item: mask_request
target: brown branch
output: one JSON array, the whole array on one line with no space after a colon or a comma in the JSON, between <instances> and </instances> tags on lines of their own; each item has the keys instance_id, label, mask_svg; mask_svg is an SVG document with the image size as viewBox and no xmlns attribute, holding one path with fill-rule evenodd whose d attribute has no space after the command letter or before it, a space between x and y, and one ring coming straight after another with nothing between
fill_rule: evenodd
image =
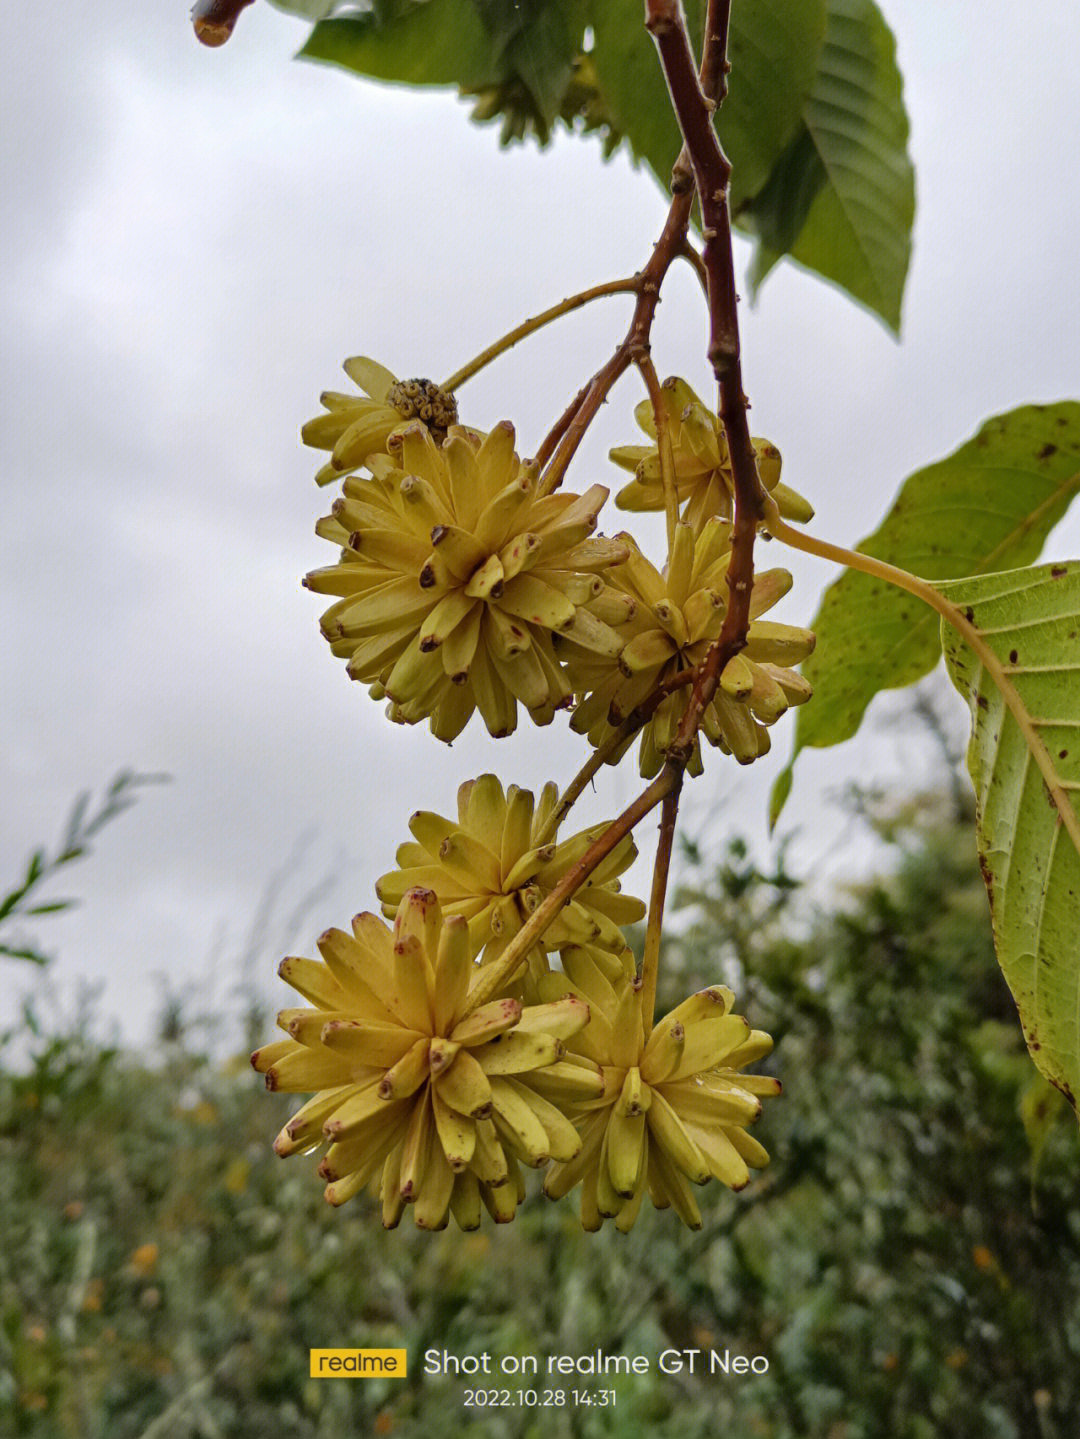
<instances>
[{"instance_id":1,"label":"brown branch","mask_svg":"<svg viewBox=\"0 0 1080 1439\"><path fill-rule=\"evenodd\" d=\"M593 376L579 390L570 404L550 430L533 458L533 462L542 470L551 458L575 417L597 376Z\"/></svg>"},{"instance_id":2,"label":"brown branch","mask_svg":"<svg viewBox=\"0 0 1080 1439\"><path fill-rule=\"evenodd\" d=\"M706 296L708 292L708 278L703 259L698 251L688 240L684 246L682 256L692 267Z\"/></svg>"},{"instance_id":3,"label":"brown branch","mask_svg":"<svg viewBox=\"0 0 1080 1439\"><path fill-rule=\"evenodd\" d=\"M703 79L699 77L679 0L647 0L646 25L655 41L693 173L702 213L704 247L702 257L707 277L710 320L709 356L719 388L719 410L732 466L735 512L728 577L729 599L722 630L703 663L670 756L677 763L687 763L703 711L711 701L722 669L745 646L753 577L753 547L766 495L758 476L747 418L747 399L743 392L730 215L728 199L731 169L712 122L717 103L702 86L723 87L729 5L722 0L710 0L704 47Z\"/></svg>"},{"instance_id":4,"label":"brown branch","mask_svg":"<svg viewBox=\"0 0 1080 1439\"><path fill-rule=\"evenodd\" d=\"M555 427L560 434L551 459L547 462L538 484L538 495L548 495L558 488L573 457L587 429L612 388L631 363L624 340L609 360L583 388ZM551 435L542 444L537 456L546 455L550 447Z\"/></svg>"},{"instance_id":5,"label":"brown branch","mask_svg":"<svg viewBox=\"0 0 1080 1439\"><path fill-rule=\"evenodd\" d=\"M214 47L222 45L231 37L240 13L252 0L199 0L192 9L191 16L196 36L205 46Z\"/></svg>"},{"instance_id":6,"label":"brown branch","mask_svg":"<svg viewBox=\"0 0 1080 1439\"><path fill-rule=\"evenodd\" d=\"M702 60L699 79L703 94L711 99L718 108L727 95L727 75L730 69L726 54L731 0L709 0L702 50ZM672 171L671 188L673 194L694 190L694 173L685 141Z\"/></svg>"},{"instance_id":7,"label":"brown branch","mask_svg":"<svg viewBox=\"0 0 1080 1439\"><path fill-rule=\"evenodd\" d=\"M649 922L648 971L643 964L643 982L650 985L654 1008L660 927L677 812L677 799L702 715L713 696L724 665L745 646L753 577L753 545L766 502L750 437L742 381L728 190L731 172L711 119L726 90L729 0L709 0L701 78L697 71L679 0L646 0L646 24L655 40L685 144L673 172L673 199L664 229L643 272L631 327L612 357L584 388L541 446L545 467L539 487L544 494L556 489L587 428L614 383L629 366L647 358L660 285L675 256L685 253L694 189L701 205L704 245L701 261L706 275L710 322L709 354L719 390L719 412L732 464L735 514L728 576L729 600L720 635L693 676L693 688L684 719L661 772L589 848L546 897L498 959L484 969L470 996L470 1008L484 1003L508 980L563 906L607 855L657 804L664 803ZM686 184L688 162L695 187Z\"/></svg>"},{"instance_id":8,"label":"brown branch","mask_svg":"<svg viewBox=\"0 0 1080 1439\"><path fill-rule=\"evenodd\" d=\"M638 304L627 334L609 361L584 386L544 440L534 459L544 469L538 490L545 495L557 488L591 421L615 383L638 357L649 353L650 333L662 283L675 256L686 257L702 277L708 273L708 253L703 260L689 244L687 237L697 175L691 142L676 107L685 142L673 168L671 183L673 198L665 226L648 263L639 276ZM708 116L726 96L729 65L726 56L731 0L709 0L700 82L694 81L700 101L708 107ZM659 5L647 0L647 25L654 31L653 10L662 11L669 20L682 15L678 0L665 0ZM708 117L706 121L716 151L726 168L722 183L724 211L727 215L726 193L730 167L722 156ZM734 279L731 275L732 319L734 326ZM727 219L728 261L730 269L730 223ZM693 72L693 56L686 39L687 52Z\"/></svg>"},{"instance_id":9,"label":"brown branch","mask_svg":"<svg viewBox=\"0 0 1080 1439\"><path fill-rule=\"evenodd\" d=\"M719 107L727 97L728 88L727 79L730 69L727 53L730 18L731 0L709 0L706 21L700 77L702 93Z\"/></svg>"}]
</instances>

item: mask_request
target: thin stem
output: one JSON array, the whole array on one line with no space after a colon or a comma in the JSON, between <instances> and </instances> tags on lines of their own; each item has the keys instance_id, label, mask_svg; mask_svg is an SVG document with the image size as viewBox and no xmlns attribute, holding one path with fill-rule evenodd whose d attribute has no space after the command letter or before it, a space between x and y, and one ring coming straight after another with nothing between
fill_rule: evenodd
<instances>
[{"instance_id":1,"label":"thin stem","mask_svg":"<svg viewBox=\"0 0 1080 1439\"><path fill-rule=\"evenodd\" d=\"M718 102L710 92L723 90L729 6L724 0L710 0L700 79L679 0L647 0L646 24L655 41L692 170L702 213L704 246L702 259L707 278L710 319L709 356L719 388L719 411L732 466L735 513L728 575L729 600L722 629L698 671L694 689L670 755L685 764L693 747L696 731L726 663L745 646L753 578L753 550L766 492L760 482L747 419L747 400L743 390L728 190L732 168L719 143L712 118Z\"/></svg>"},{"instance_id":2,"label":"thin stem","mask_svg":"<svg viewBox=\"0 0 1080 1439\"><path fill-rule=\"evenodd\" d=\"M764 525L770 535L793 548L876 577L916 595L947 618L946 610L951 611L955 608L928 582L902 569L868 554L850 550L820 539L789 525L784 521L774 500L768 495L764 505Z\"/></svg>"},{"instance_id":3,"label":"thin stem","mask_svg":"<svg viewBox=\"0 0 1080 1439\"><path fill-rule=\"evenodd\" d=\"M703 291L707 298L708 292L708 278L703 259L700 253L688 240L681 252L682 257L689 263L694 270Z\"/></svg>"},{"instance_id":4,"label":"thin stem","mask_svg":"<svg viewBox=\"0 0 1080 1439\"><path fill-rule=\"evenodd\" d=\"M820 540L786 524L770 496L764 506L766 527L775 538L792 547L870 575L911 593L933 609L962 636L988 673L1017 724L1024 740L1041 773L1062 822L1076 848L1080 852L1080 818L1071 804L1036 725L998 656L986 642L976 625L929 582L877 558Z\"/></svg>"},{"instance_id":5,"label":"thin stem","mask_svg":"<svg viewBox=\"0 0 1080 1439\"><path fill-rule=\"evenodd\" d=\"M535 846L539 847L551 842L573 805L602 767L639 726L628 720L612 732L604 742L594 750L563 793L558 804L535 839Z\"/></svg>"},{"instance_id":6,"label":"thin stem","mask_svg":"<svg viewBox=\"0 0 1080 1439\"><path fill-rule=\"evenodd\" d=\"M702 93L719 107L727 97L728 88L727 77L731 68L727 58L727 52L730 18L731 0L709 0L706 20L700 80Z\"/></svg>"},{"instance_id":7,"label":"thin stem","mask_svg":"<svg viewBox=\"0 0 1080 1439\"><path fill-rule=\"evenodd\" d=\"M554 454L540 478L537 488L537 496L545 496L554 492L561 484L566 471L589 426L615 383L629 367L631 358L623 343L607 363L594 376L577 399Z\"/></svg>"},{"instance_id":8,"label":"thin stem","mask_svg":"<svg viewBox=\"0 0 1080 1439\"><path fill-rule=\"evenodd\" d=\"M542 470L548 463L583 403L593 381L591 378L579 391L555 424L548 433L534 456L534 463Z\"/></svg>"},{"instance_id":9,"label":"thin stem","mask_svg":"<svg viewBox=\"0 0 1080 1439\"><path fill-rule=\"evenodd\" d=\"M679 513L674 461L670 435L669 415L658 376L650 356L642 355L636 361L637 367L642 376L649 394L656 430L663 491L669 557L674 545Z\"/></svg>"},{"instance_id":10,"label":"thin stem","mask_svg":"<svg viewBox=\"0 0 1080 1439\"><path fill-rule=\"evenodd\" d=\"M665 797L662 807L659 837L654 864L650 902L641 973L642 983L642 1011L644 1036L647 1041L653 1027L659 967L659 956L665 904L683 772L678 770L678 785Z\"/></svg>"},{"instance_id":11,"label":"thin stem","mask_svg":"<svg viewBox=\"0 0 1080 1439\"><path fill-rule=\"evenodd\" d=\"M527 319L489 346L472 360L451 375L440 387L453 392L521 340L534 333L555 320L584 306L593 300L611 295L636 292L640 283L639 277L633 276L596 285L567 298L536 315Z\"/></svg>"},{"instance_id":12,"label":"thin stem","mask_svg":"<svg viewBox=\"0 0 1080 1439\"><path fill-rule=\"evenodd\" d=\"M649 785L608 827L593 843L582 857L563 877L532 914L498 959L483 968L469 995L469 1012L485 1003L510 979L531 947L543 934L567 901L585 882L590 874L627 834L681 782L681 770L669 763Z\"/></svg>"}]
</instances>

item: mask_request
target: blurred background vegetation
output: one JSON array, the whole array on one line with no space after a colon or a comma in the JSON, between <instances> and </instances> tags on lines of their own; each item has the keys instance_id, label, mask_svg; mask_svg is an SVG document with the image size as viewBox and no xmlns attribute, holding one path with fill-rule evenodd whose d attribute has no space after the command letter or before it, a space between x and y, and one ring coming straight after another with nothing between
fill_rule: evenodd
<instances>
[{"instance_id":1,"label":"blurred background vegetation","mask_svg":"<svg viewBox=\"0 0 1080 1439\"><path fill-rule=\"evenodd\" d=\"M272 1018L254 1005L231 1025L236 1054L224 1062L212 1022L183 996L169 995L153 1053L131 1053L101 1039L91 1013L66 1022L29 1003L0 1043L0 1434L90 1439L206 1439L385 1434L438 1436L727 1436L732 1439L1074 1438L1080 1405L1080 1147L1075 1122L1027 1061L1011 1000L994 959L964 788L948 784L914 799L851 791L852 842L878 845L878 875L821 905L783 867L763 874L736 840L720 858L687 844L663 979L670 1001L707 982L730 981L750 1019L778 1038L771 1064L787 1086L757 1128L774 1161L744 1194L703 1190L704 1230L693 1235L647 1205L632 1235L580 1233L573 1204L529 1199L512 1226L469 1234L383 1233L366 1199L335 1212L325 1205L312 1160L277 1161L268 1145L296 1101L265 1093L246 1065L246 1050L269 1035ZM664 1348L724 1348L769 1359L765 1376L647 1375L619 1380L613 1409L466 1410L460 1400L469 1380L424 1377L421 1355L430 1346L455 1352L656 1354ZM411 1370L406 1382L310 1381L309 1346L406 1346ZM609 1380L565 1379L566 1390L612 1387Z\"/></svg>"}]
</instances>

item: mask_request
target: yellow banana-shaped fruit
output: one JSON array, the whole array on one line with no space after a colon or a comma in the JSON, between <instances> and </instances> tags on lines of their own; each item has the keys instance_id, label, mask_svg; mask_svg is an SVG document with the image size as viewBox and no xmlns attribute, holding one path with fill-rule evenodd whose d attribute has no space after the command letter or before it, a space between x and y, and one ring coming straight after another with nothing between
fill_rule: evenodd
<instances>
[{"instance_id":1,"label":"yellow banana-shaped fruit","mask_svg":"<svg viewBox=\"0 0 1080 1439\"><path fill-rule=\"evenodd\" d=\"M603 1090L598 1069L586 1060L563 1061L564 1041L588 1024L588 1005L570 997L526 1008L512 996L476 1003L477 951L466 916L445 915L433 890L413 886L400 899L392 932L373 915L357 915L352 932L329 930L320 938L321 961L292 957L281 971L312 1003L313 1008L290 1007L277 1018L290 1037L263 1046L251 1059L272 1089L319 1090L277 1137L275 1151L284 1156L330 1144L319 1166L330 1204L341 1205L371 1184L379 1189L384 1225L394 1228L408 1204L420 1229L442 1229L451 1215L472 1226L484 1204L502 1221L512 1218L520 1198L519 1177L505 1146L531 1164L575 1157L581 1144L575 1126L559 1107L564 1093L580 1098ZM459 830L430 815L417 824L418 831L440 847L459 840ZM460 797L465 814L473 802L490 816L497 799L490 783ZM556 1069L548 1094L530 1088L527 1081L544 1069ZM465 853L480 844L465 833Z\"/></svg>"}]
</instances>

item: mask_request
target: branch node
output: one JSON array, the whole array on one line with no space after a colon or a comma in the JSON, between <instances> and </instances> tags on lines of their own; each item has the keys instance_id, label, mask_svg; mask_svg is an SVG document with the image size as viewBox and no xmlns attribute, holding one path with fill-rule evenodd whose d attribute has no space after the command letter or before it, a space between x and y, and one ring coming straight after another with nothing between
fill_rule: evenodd
<instances>
[{"instance_id":1,"label":"branch node","mask_svg":"<svg viewBox=\"0 0 1080 1439\"><path fill-rule=\"evenodd\" d=\"M737 335L720 335L709 347L707 354L715 372L719 375L726 372L738 363L740 352L739 343ZM748 406L746 396L740 391L737 403L744 411Z\"/></svg>"}]
</instances>

